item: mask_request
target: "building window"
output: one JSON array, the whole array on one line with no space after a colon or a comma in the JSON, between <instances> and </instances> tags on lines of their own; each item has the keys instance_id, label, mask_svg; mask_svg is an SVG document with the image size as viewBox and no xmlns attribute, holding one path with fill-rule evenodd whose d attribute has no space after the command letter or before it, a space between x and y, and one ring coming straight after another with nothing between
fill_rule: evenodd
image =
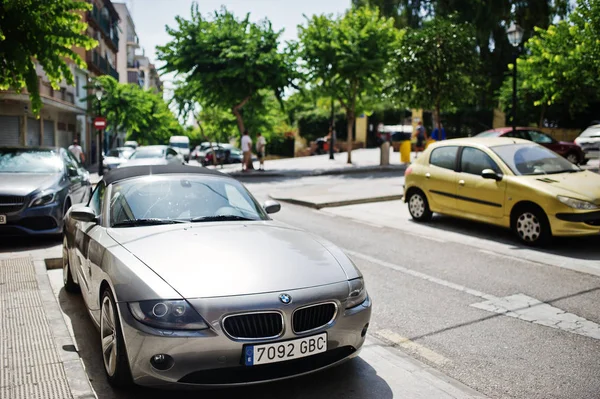
<instances>
[{"instance_id":1,"label":"building window","mask_svg":"<svg viewBox=\"0 0 600 399\"><path fill-rule=\"evenodd\" d=\"M76 94L77 98L79 98L80 92L80 85L79 76L77 75L75 76Z\"/></svg>"}]
</instances>

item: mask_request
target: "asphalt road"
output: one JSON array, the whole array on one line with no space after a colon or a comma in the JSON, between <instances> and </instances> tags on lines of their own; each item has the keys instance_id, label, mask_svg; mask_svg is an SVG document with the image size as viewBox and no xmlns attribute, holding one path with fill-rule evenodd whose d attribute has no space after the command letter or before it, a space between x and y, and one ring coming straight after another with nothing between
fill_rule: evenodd
<instances>
[{"instance_id":1,"label":"asphalt road","mask_svg":"<svg viewBox=\"0 0 600 399\"><path fill-rule=\"evenodd\" d=\"M342 208L318 211L286 204L274 219L312 231L347 249L365 276L367 287L375 302L371 333L396 345L402 350L484 394L494 398L600 398L600 280L598 276L568 269L569 259L600 263L600 238L556 240L551 249L537 250L522 247L504 230L449 218L438 218L424 230L418 226L411 230L408 216L395 211L388 212L387 220L399 217L404 221L394 228L392 223L384 224L388 203L355 205L346 212L339 212ZM520 293L548 304L530 307L529 314L520 318L510 317L471 306L492 299L509 297ZM352 179L331 176L300 181L247 181L246 185L260 201L266 199L269 191L278 186L314 183L360 185L360 175ZM567 318L581 317L589 322L589 335L572 333L555 313L564 312ZM380 219L370 218L360 207L379 209ZM384 176L365 176L369 179L402 179L395 174ZM451 240L446 238L449 233L454 234ZM521 252L529 254L523 259Z\"/></svg>"},{"instance_id":2,"label":"asphalt road","mask_svg":"<svg viewBox=\"0 0 600 399\"><path fill-rule=\"evenodd\" d=\"M275 219L317 233L347 250L364 275L374 306L370 334L400 351L492 398L600 398L600 276L569 269L568 259L593 262L600 262L600 238L557 241L550 250L532 250L521 247L503 230L448 218L439 218L425 226L415 225L398 209L399 203L377 203L347 207L316 210L284 204L280 213L273 215ZM391 374L387 378L367 360L360 358L338 368L305 378L259 387L213 392L210 397L285 398L383 398L416 396L394 394L392 380L402 385L402 379ZM116 392L106 383L98 344L98 334L89 319L80 299L58 288L56 294L75 336L88 373L100 398L164 397L166 393L155 391ZM399 174L385 174L345 176L327 176L297 179L249 179L245 185L263 202L271 190L306 185L354 184L358 190L365 178L385 185L390 180L401 181ZM51 278L60 282L60 274L53 270ZM176 394L181 398L202 396L196 394Z\"/></svg>"}]
</instances>

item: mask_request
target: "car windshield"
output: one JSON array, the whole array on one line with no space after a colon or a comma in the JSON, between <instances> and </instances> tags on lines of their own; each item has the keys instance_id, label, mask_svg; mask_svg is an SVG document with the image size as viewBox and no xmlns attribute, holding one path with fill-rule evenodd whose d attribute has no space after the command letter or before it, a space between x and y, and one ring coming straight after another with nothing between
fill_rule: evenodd
<instances>
[{"instance_id":1,"label":"car windshield","mask_svg":"<svg viewBox=\"0 0 600 399\"><path fill-rule=\"evenodd\" d=\"M501 134L501 132L497 131L484 131L484 132L477 134L476 137L499 137Z\"/></svg>"},{"instance_id":2,"label":"car windshield","mask_svg":"<svg viewBox=\"0 0 600 399\"><path fill-rule=\"evenodd\" d=\"M594 126L588 128L584 131L581 133L580 137L586 138L590 138L592 137L596 138L600 138L600 126Z\"/></svg>"},{"instance_id":3,"label":"car windshield","mask_svg":"<svg viewBox=\"0 0 600 399\"><path fill-rule=\"evenodd\" d=\"M189 144L184 142L173 142L169 144L171 145L169 146L176 148L189 148Z\"/></svg>"},{"instance_id":4,"label":"car windshield","mask_svg":"<svg viewBox=\"0 0 600 399\"><path fill-rule=\"evenodd\" d=\"M249 193L240 183L233 179L199 175L164 175L162 176L147 176L130 179L119 182L113 184L112 193L110 201L110 214L111 226L120 227L185 222L197 222L243 220L268 220L266 214Z\"/></svg>"},{"instance_id":5,"label":"car windshield","mask_svg":"<svg viewBox=\"0 0 600 399\"><path fill-rule=\"evenodd\" d=\"M131 155L130 159L135 159L156 158L162 158L164 157L165 149L160 147L156 148L156 147L152 148L141 148L136 151Z\"/></svg>"},{"instance_id":6,"label":"car windshield","mask_svg":"<svg viewBox=\"0 0 600 399\"><path fill-rule=\"evenodd\" d=\"M48 150L32 150L10 149L0 149L0 173L59 173L63 171L63 165L61 160L56 151Z\"/></svg>"},{"instance_id":7,"label":"car windshield","mask_svg":"<svg viewBox=\"0 0 600 399\"><path fill-rule=\"evenodd\" d=\"M511 144L491 147L492 151L496 153L516 175L539 175L550 174L578 172L582 170L576 166L557 154L539 145L533 144Z\"/></svg>"}]
</instances>

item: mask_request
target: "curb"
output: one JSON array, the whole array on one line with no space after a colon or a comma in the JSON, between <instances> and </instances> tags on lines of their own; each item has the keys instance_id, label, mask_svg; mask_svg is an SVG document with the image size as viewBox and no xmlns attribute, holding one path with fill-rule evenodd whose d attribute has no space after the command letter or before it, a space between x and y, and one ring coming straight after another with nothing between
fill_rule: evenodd
<instances>
[{"instance_id":1,"label":"curb","mask_svg":"<svg viewBox=\"0 0 600 399\"><path fill-rule=\"evenodd\" d=\"M247 177L251 178L262 177L309 177L316 176L337 175L356 174L378 172L377 173L395 171L405 171L408 166L404 164L402 165L374 166L350 168L340 168L328 170L326 169L320 169L303 172L254 172L246 173L240 172L224 173L236 178L241 177Z\"/></svg>"},{"instance_id":2,"label":"curb","mask_svg":"<svg viewBox=\"0 0 600 399\"><path fill-rule=\"evenodd\" d=\"M377 197L353 199L347 200L333 201L321 203L301 200L292 198L277 198L270 195L268 196L275 200L288 203L312 208L318 210L324 208L338 207L352 205L363 204L377 202L394 201L403 199L403 194L398 194L396 195L390 195Z\"/></svg>"},{"instance_id":3,"label":"curb","mask_svg":"<svg viewBox=\"0 0 600 399\"><path fill-rule=\"evenodd\" d=\"M75 343L69 332L61 310L52 290L48 276L45 262L41 260L33 260L37 281L47 320L52 332L58 354L63 365L72 399L97 399L97 396L92 387L84 366L82 359L80 357Z\"/></svg>"}]
</instances>

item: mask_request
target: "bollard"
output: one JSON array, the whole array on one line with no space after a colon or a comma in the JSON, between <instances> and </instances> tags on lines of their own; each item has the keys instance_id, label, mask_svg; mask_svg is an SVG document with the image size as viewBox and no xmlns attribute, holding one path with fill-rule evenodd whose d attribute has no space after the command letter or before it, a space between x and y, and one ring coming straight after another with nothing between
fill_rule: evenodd
<instances>
[{"instance_id":1,"label":"bollard","mask_svg":"<svg viewBox=\"0 0 600 399\"><path fill-rule=\"evenodd\" d=\"M380 146L381 151L380 156L380 165L384 166L385 165L389 165L390 144L387 140Z\"/></svg>"},{"instance_id":2,"label":"bollard","mask_svg":"<svg viewBox=\"0 0 600 399\"><path fill-rule=\"evenodd\" d=\"M410 163L411 159L410 160L411 152L411 142L410 140L406 140L401 142L400 147L400 151L401 163Z\"/></svg>"}]
</instances>

